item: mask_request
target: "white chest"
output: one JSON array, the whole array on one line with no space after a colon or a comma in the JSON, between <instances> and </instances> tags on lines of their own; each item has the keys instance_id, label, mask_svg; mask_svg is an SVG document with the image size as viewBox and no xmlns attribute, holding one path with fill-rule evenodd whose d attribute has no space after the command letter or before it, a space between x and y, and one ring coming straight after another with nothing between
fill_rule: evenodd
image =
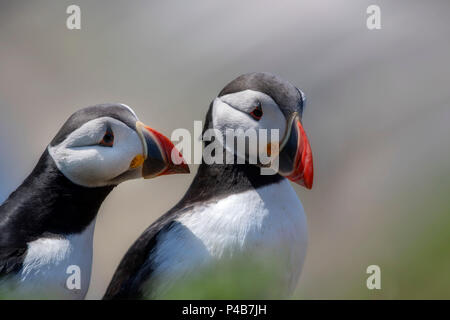
<instances>
[{"instance_id":1,"label":"white chest","mask_svg":"<svg viewBox=\"0 0 450 320\"><path fill-rule=\"evenodd\" d=\"M204 263L237 256L240 254L264 257L268 263L276 263L286 282L286 292L292 291L295 287L302 267L307 245L307 225L303 207L295 192L287 180L283 180L279 183L229 196L216 202L212 202L201 207L196 207L195 211L185 214L178 219L172 229L158 238L158 246L153 258L154 276L161 278L163 283L173 279L182 274L187 274L196 269Z\"/></svg>"},{"instance_id":2,"label":"white chest","mask_svg":"<svg viewBox=\"0 0 450 320\"><path fill-rule=\"evenodd\" d=\"M95 220L82 233L58 238L41 238L29 243L28 248L21 271L11 280L11 294L19 298L36 299L83 299L87 292L89 285L92 261L93 243L93 234L95 226Z\"/></svg>"}]
</instances>

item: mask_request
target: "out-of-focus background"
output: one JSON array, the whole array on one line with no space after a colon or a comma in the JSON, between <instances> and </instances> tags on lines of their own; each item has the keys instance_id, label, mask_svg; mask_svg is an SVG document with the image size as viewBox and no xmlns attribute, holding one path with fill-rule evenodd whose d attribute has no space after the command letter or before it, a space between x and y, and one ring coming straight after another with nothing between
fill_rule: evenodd
<instances>
[{"instance_id":1,"label":"out-of-focus background","mask_svg":"<svg viewBox=\"0 0 450 320\"><path fill-rule=\"evenodd\" d=\"M269 71L289 80L305 91L308 100L302 121L311 140L315 163L315 187L310 191L295 186L308 216L310 243L306 262L295 297L303 299L416 298L450 298L450 29L448 1L364 1L358 0L264 1L258 0L192 1L14 1L0 0L0 203L22 182L66 118L78 108L104 102L122 102L132 106L142 120L168 135L176 128L193 129L193 120L203 120L209 103L226 83L243 73L254 71ZM105 202L97 219L94 266L88 298L100 298L123 254L144 229L179 200L193 178L193 174L128 182L117 188ZM366 287L366 267L373 264L381 266L382 289L369 291ZM366 29L366 8L371 4L380 5L382 30ZM71 3L81 6L81 30L68 30L66 9Z\"/></svg>"}]
</instances>

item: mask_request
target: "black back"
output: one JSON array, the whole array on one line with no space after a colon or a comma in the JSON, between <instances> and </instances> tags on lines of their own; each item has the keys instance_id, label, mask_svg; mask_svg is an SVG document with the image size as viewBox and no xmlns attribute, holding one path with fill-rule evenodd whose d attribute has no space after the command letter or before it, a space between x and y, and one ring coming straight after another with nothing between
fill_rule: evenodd
<instances>
[{"instance_id":1,"label":"black back","mask_svg":"<svg viewBox=\"0 0 450 320\"><path fill-rule=\"evenodd\" d=\"M112 186L92 188L83 187L70 182L59 170L46 149L32 172L18 188L9 197L0 207L0 276L20 270L28 242L35 240L43 236L56 236L77 233L81 232L92 222L104 200L114 187Z\"/></svg>"}]
</instances>

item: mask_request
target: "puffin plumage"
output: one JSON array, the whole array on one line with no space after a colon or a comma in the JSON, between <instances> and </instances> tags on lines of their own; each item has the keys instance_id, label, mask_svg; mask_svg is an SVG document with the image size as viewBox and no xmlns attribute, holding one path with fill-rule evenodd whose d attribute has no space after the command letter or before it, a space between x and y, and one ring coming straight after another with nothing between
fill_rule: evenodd
<instances>
[{"instance_id":1,"label":"puffin plumage","mask_svg":"<svg viewBox=\"0 0 450 320\"><path fill-rule=\"evenodd\" d=\"M280 296L287 296L294 290L302 268L307 246L307 225L303 207L294 190L286 178L311 189L313 179L312 154L300 120L303 112L304 96L302 92L287 81L268 73L253 73L240 76L225 87L211 104L207 113L204 130L222 128L241 129L247 122L249 127L255 127L261 123L273 126L278 121L284 132L283 141L279 156L280 166L278 173L263 176L258 165L247 163L237 164L237 154L233 155L235 161L231 164L201 164L191 185L178 204L148 227L130 248L120 263L105 294L104 299L127 299L160 298L183 281L201 274L202 267L215 264L237 256L269 256L279 264L279 274L273 276L279 278ZM256 120L251 105L261 109ZM265 114L270 118L262 122Z\"/></svg>"},{"instance_id":2,"label":"puffin plumage","mask_svg":"<svg viewBox=\"0 0 450 320\"><path fill-rule=\"evenodd\" d=\"M103 104L82 109L74 113L65 123L45 150L32 172L0 207L0 293L8 298L31 299L51 298L56 299L83 299L87 291L90 278L92 259L92 246L96 215L103 201L120 182L148 175L155 176L164 171L188 172L185 164L175 166L170 159L166 159L168 144L164 148L160 140L167 139L152 129L146 129L131 108L122 104ZM70 274L69 266L76 266L81 271L80 288L67 288L66 281ZM151 167L157 168L152 172Z\"/></svg>"}]
</instances>

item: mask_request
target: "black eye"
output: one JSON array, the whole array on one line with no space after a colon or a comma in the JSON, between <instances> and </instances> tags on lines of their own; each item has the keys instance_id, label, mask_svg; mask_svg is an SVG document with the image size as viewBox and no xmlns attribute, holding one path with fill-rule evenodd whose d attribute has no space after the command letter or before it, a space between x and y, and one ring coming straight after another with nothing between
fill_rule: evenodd
<instances>
[{"instance_id":1,"label":"black eye","mask_svg":"<svg viewBox=\"0 0 450 320\"><path fill-rule=\"evenodd\" d=\"M112 147L114 143L114 135L111 129L108 128L105 133L102 139L99 144L99 145L107 147Z\"/></svg>"},{"instance_id":2,"label":"black eye","mask_svg":"<svg viewBox=\"0 0 450 320\"><path fill-rule=\"evenodd\" d=\"M261 103L259 102L258 102L253 110L250 114L254 119L259 121L263 115L263 112L261 107Z\"/></svg>"}]
</instances>

